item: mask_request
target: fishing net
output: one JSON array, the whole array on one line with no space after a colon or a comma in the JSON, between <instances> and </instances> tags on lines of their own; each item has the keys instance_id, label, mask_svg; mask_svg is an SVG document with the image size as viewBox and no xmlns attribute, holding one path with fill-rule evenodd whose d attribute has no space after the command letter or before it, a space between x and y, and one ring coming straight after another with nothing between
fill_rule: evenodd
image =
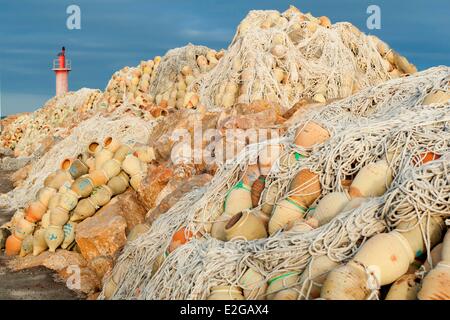
<instances>
[{"instance_id":1,"label":"fishing net","mask_svg":"<svg viewBox=\"0 0 450 320\"><path fill-rule=\"evenodd\" d=\"M4 147L14 150L16 155L32 156L37 151L41 141L49 137L56 136L63 136L68 129L77 124L83 119L84 113L97 103L100 96L100 91L91 89L84 88L74 92L70 92L62 96L51 98L41 109L29 114L24 114L20 116L1 131L0 139Z\"/></svg>"},{"instance_id":2,"label":"fishing net","mask_svg":"<svg viewBox=\"0 0 450 320\"><path fill-rule=\"evenodd\" d=\"M395 77L392 71L397 70L394 61L389 62L384 50L392 51L378 39L367 36L349 23L337 23L332 25L319 18L314 17L310 14L303 14L298 9L292 8L283 13L276 11L251 11L238 27L236 35L223 57L215 68L199 80L199 89L200 101L209 108L229 107L236 103L248 103L261 99L280 104L285 111L302 98L313 98L320 102L334 99L347 97L363 88L369 87ZM398 75L405 72L398 71Z\"/></svg>"},{"instance_id":3,"label":"fishing net","mask_svg":"<svg viewBox=\"0 0 450 320\"><path fill-rule=\"evenodd\" d=\"M31 171L22 185L6 194L2 195L0 199L0 206L7 206L10 208L15 209L23 207L34 198L38 190L42 188L44 179L58 168L63 159L75 157L86 150L88 144L94 141L101 142L107 137L111 136L123 141L133 141L143 143L147 143L152 128L156 121L147 121L124 112L128 106L124 105L113 113L106 116L98 114L81 123L73 129L69 136L57 143L44 155L33 164Z\"/></svg>"},{"instance_id":4,"label":"fishing net","mask_svg":"<svg viewBox=\"0 0 450 320\"><path fill-rule=\"evenodd\" d=\"M351 258L364 241L374 235L393 227L401 220L432 215L448 217L450 210L445 192L448 188L448 157L417 168L412 160L420 152L431 151L444 155L450 152L449 136L450 106L448 102L422 106L425 95L440 89L448 91L450 68L440 67L422 72L414 76L392 80L380 85L366 89L355 95L312 112L303 117L281 138L247 146L234 160L226 163L218 171L210 184L187 195L166 213L156 220L149 231L125 247L113 272L122 271L117 290L112 298L165 299L205 299L211 287L219 284L236 285L245 270L250 267L261 273L266 280L287 271L301 273L313 257L326 254L332 260L340 262ZM293 176L302 169L307 168L319 174L322 190L321 198L330 192L342 190L341 178L355 175L364 165L382 158L386 158L395 178L390 188L383 196L369 199L359 207L339 214L331 222L309 232L279 232L266 239L251 241L238 241L224 242L211 238L207 232L207 226L221 215L227 191L239 181L250 160L255 158L266 146L273 144L282 144L285 150L267 178L266 190L273 184L278 184L278 192L274 203L289 196L288 186ZM292 143L298 128L312 120L324 124L331 134L331 138L325 143L308 150L300 150ZM192 240L168 255L161 265L161 259L174 233L182 226L194 233L202 233L204 237ZM283 155L301 151L304 157L283 167L280 160ZM157 260L160 268L151 271ZM430 198L436 201L430 209Z\"/></svg>"}]
</instances>

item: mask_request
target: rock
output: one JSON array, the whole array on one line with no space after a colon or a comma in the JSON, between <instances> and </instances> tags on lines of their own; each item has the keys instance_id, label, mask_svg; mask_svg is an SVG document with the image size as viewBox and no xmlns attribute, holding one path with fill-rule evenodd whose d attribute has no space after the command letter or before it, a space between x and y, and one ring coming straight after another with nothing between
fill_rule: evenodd
<instances>
[{"instance_id":1,"label":"rock","mask_svg":"<svg viewBox=\"0 0 450 320\"><path fill-rule=\"evenodd\" d=\"M161 121L152 129L152 133L149 140L149 144L155 149L157 160L161 162L169 159L172 148L176 141L173 140L174 136L173 133L177 130L186 130L190 133L192 138L196 126L201 127L197 129L203 130L202 134L208 129L215 129L219 113L209 112L200 114L192 110L183 109L175 113L170 114Z\"/></svg>"},{"instance_id":2,"label":"rock","mask_svg":"<svg viewBox=\"0 0 450 320\"><path fill-rule=\"evenodd\" d=\"M28 256L10 261L8 267L13 271L17 271L42 266L57 272L58 276L63 280L68 288L74 291L86 294L91 294L97 291L101 288L101 278L98 277L95 271L88 267L88 263L81 254L71 251L60 249L53 253L47 251L37 256L28 255Z\"/></svg>"},{"instance_id":3,"label":"rock","mask_svg":"<svg viewBox=\"0 0 450 320\"><path fill-rule=\"evenodd\" d=\"M91 294L87 297L86 301L87 300L97 300L98 296L99 296L100 292L95 293Z\"/></svg>"},{"instance_id":4,"label":"rock","mask_svg":"<svg viewBox=\"0 0 450 320\"><path fill-rule=\"evenodd\" d=\"M89 268L93 270L96 274L99 279L103 279L104 275L110 271L113 267L113 260L111 257L107 256L98 256L88 262L88 264Z\"/></svg>"},{"instance_id":5,"label":"rock","mask_svg":"<svg viewBox=\"0 0 450 320\"><path fill-rule=\"evenodd\" d=\"M182 183L179 183L178 187L172 192L165 197L159 204L159 205L148 213L146 218L146 222L151 223L157 219L160 215L166 212L175 204L187 193L191 191L195 188L201 187L211 181L212 176L208 174L201 174L203 175L193 176L188 180Z\"/></svg>"},{"instance_id":6,"label":"rock","mask_svg":"<svg viewBox=\"0 0 450 320\"><path fill-rule=\"evenodd\" d=\"M83 267L79 269L71 268L69 267L65 269L58 272L59 276L66 281L66 286L70 289L76 291L80 291L88 295L93 294L97 291L101 289L101 282L94 271L87 267Z\"/></svg>"},{"instance_id":7,"label":"rock","mask_svg":"<svg viewBox=\"0 0 450 320\"><path fill-rule=\"evenodd\" d=\"M65 270L68 266L72 266L87 267L87 261L78 253L61 249L53 253L48 251L46 251L41 254L37 256L29 255L23 258L18 258L13 260L9 262L9 268L15 271L41 266L43 266L49 269L56 271L61 271Z\"/></svg>"},{"instance_id":8,"label":"rock","mask_svg":"<svg viewBox=\"0 0 450 320\"><path fill-rule=\"evenodd\" d=\"M127 226L126 230L127 234L135 225L142 223L145 219L145 216L147 212L146 208L142 205L138 197L138 194L131 187L125 192L115 197L107 204L98 211L96 215L106 212L108 212L111 214L119 215L125 218Z\"/></svg>"},{"instance_id":9,"label":"rock","mask_svg":"<svg viewBox=\"0 0 450 320\"><path fill-rule=\"evenodd\" d=\"M37 256L29 255L23 258L18 258L9 262L8 267L13 271L18 271L41 266L57 272L58 276L63 280L68 288L76 292L81 292L85 294L91 294L97 291L101 288L101 282L96 273L87 266L87 262L81 254L74 252L61 249L53 253L47 251Z\"/></svg>"},{"instance_id":10,"label":"rock","mask_svg":"<svg viewBox=\"0 0 450 320\"><path fill-rule=\"evenodd\" d=\"M168 168L163 165L149 165L146 175L138 189L138 195L139 199L142 204L147 210L151 209L155 206L158 195L162 191L169 181L173 176L173 170Z\"/></svg>"},{"instance_id":11,"label":"rock","mask_svg":"<svg viewBox=\"0 0 450 320\"><path fill-rule=\"evenodd\" d=\"M92 217L88 218L77 225L75 240L83 257L87 260L90 261L99 256L108 256L112 257L123 247L126 242L126 235L125 231L127 226L126 219L115 211L113 210L100 210L97 214Z\"/></svg>"}]
</instances>

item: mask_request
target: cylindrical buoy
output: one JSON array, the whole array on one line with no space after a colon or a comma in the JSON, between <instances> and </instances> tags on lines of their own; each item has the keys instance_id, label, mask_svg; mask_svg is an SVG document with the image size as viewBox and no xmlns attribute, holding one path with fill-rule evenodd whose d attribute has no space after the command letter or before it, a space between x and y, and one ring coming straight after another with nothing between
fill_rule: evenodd
<instances>
[{"instance_id":1,"label":"cylindrical buoy","mask_svg":"<svg viewBox=\"0 0 450 320\"><path fill-rule=\"evenodd\" d=\"M132 176L140 173L144 170L143 169L141 162L137 157L132 154L128 154L122 163L122 168L128 175Z\"/></svg>"},{"instance_id":2,"label":"cylindrical buoy","mask_svg":"<svg viewBox=\"0 0 450 320\"><path fill-rule=\"evenodd\" d=\"M244 297L248 300L264 300L265 298L264 294L265 294L268 286L266 281L264 277L258 272L252 268L249 268L241 277L239 280L239 285L243 290Z\"/></svg>"},{"instance_id":3,"label":"cylindrical buoy","mask_svg":"<svg viewBox=\"0 0 450 320\"><path fill-rule=\"evenodd\" d=\"M230 241L234 239L242 239L248 241L259 239L267 237L267 233L264 225L262 221L257 217L250 212L247 211L238 213L232 217L231 217L225 227L225 235L227 240Z\"/></svg>"},{"instance_id":4,"label":"cylindrical buoy","mask_svg":"<svg viewBox=\"0 0 450 320\"><path fill-rule=\"evenodd\" d=\"M215 286L210 289L210 294L207 298L207 300L245 300L245 298L243 295L242 291L239 287L227 286Z\"/></svg>"},{"instance_id":5,"label":"cylindrical buoy","mask_svg":"<svg viewBox=\"0 0 450 320\"><path fill-rule=\"evenodd\" d=\"M112 159L114 155L115 154L111 151L106 149L103 149L95 153L95 168L98 169L102 168L103 164L108 160Z\"/></svg>"},{"instance_id":6,"label":"cylindrical buoy","mask_svg":"<svg viewBox=\"0 0 450 320\"><path fill-rule=\"evenodd\" d=\"M345 192L332 192L323 197L318 203L312 216L317 219L320 226L324 225L330 221L341 212L343 208L347 205L350 200L349 195Z\"/></svg>"},{"instance_id":7,"label":"cylindrical buoy","mask_svg":"<svg viewBox=\"0 0 450 320\"><path fill-rule=\"evenodd\" d=\"M380 196L384 194L391 183L393 178L392 173L386 160L381 160L374 163L370 163L362 168L358 173L350 186L349 193L352 198L361 197L376 197Z\"/></svg>"},{"instance_id":8,"label":"cylindrical buoy","mask_svg":"<svg viewBox=\"0 0 450 320\"><path fill-rule=\"evenodd\" d=\"M14 228L14 235L18 238L22 240L30 234L32 233L35 227L35 223L29 221L25 218L20 218L17 222Z\"/></svg>"},{"instance_id":9,"label":"cylindrical buoy","mask_svg":"<svg viewBox=\"0 0 450 320\"><path fill-rule=\"evenodd\" d=\"M120 161L114 159L110 159L105 162L101 168L108 178L108 180L115 176L119 174L121 170L121 162L118 162Z\"/></svg>"},{"instance_id":10,"label":"cylindrical buoy","mask_svg":"<svg viewBox=\"0 0 450 320\"><path fill-rule=\"evenodd\" d=\"M420 257L426 250L426 244L421 230L427 230L430 244L430 248L434 247L442 238L443 234L443 230L445 226L442 218L438 217L431 217L429 221L422 219L419 223L416 218L415 220L402 222L398 225L396 229L408 242L410 246L416 257ZM409 230L407 231L401 231L403 230Z\"/></svg>"},{"instance_id":11,"label":"cylindrical buoy","mask_svg":"<svg viewBox=\"0 0 450 320\"><path fill-rule=\"evenodd\" d=\"M290 192L293 194L289 197L302 206L308 207L320 196L321 192L321 185L320 180L318 174L314 173L307 169L303 169L295 176L291 183L290 188Z\"/></svg>"},{"instance_id":12,"label":"cylindrical buoy","mask_svg":"<svg viewBox=\"0 0 450 320\"><path fill-rule=\"evenodd\" d=\"M252 205L253 207L257 207L258 206L261 195L265 187L265 176L260 175L255 181L254 181L251 187L251 193Z\"/></svg>"},{"instance_id":13,"label":"cylindrical buoy","mask_svg":"<svg viewBox=\"0 0 450 320\"><path fill-rule=\"evenodd\" d=\"M323 143L329 139L330 135L328 131L315 122L311 121L304 125L298 128L295 135L294 144L300 147L306 148L310 148L315 145Z\"/></svg>"},{"instance_id":14,"label":"cylindrical buoy","mask_svg":"<svg viewBox=\"0 0 450 320\"><path fill-rule=\"evenodd\" d=\"M108 181L108 177L104 171L102 170L94 170L88 174L88 176L92 182L94 187L99 187L97 186L105 185Z\"/></svg>"},{"instance_id":15,"label":"cylindrical buoy","mask_svg":"<svg viewBox=\"0 0 450 320\"><path fill-rule=\"evenodd\" d=\"M60 164L60 169L63 170L68 171L73 161L73 159L71 158L65 158Z\"/></svg>"},{"instance_id":16,"label":"cylindrical buoy","mask_svg":"<svg viewBox=\"0 0 450 320\"><path fill-rule=\"evenodd\" d=\"M20 257L24 257L33 252L33 236L34 235L30 234L22 241L21 248L19 255Z\"/></svg>"},{"instance_id":17,"label":"cylindrical buoy","mask_svg":"<svg viewBox=\"0 0 450 320\"><path fill-rule=\"evenodd\" d=\"M288 198L281 201L277 204L269 221L268 230L270 235L272 235L279 230L286 227L294 222L303 218L306 212L307 208L299 204L291 198Z\"/></svg>"},{"instance_id":18,"label":"cylindrical buoy","mask_svg":"<svg viewBox=\"0 0 450 320\"><path fill-rule=\"evenodd\" d=\"M74 222L78 221L83 220L95 214L97 208L96 207L92 200L88 198L87 198L80 200L77 205L73 212L72 216L70 217L70 221L74 221Z\"/></svg>"},{"instance_id":19,"label":"cylindrical buoy","mask_svg":"<svg viewBox=\"0 0 450 320\"><path fill-rule=\"evenodd\" d=\"M88 146L87 151L90 155L95 155L96 152L100 151L101 147L98 142L93 141L95 142L91 142Z\"/></svg>"},{"instance_id":20,"label":"cylindrical buoy","mask_svg":"<svg viewBox=\"0 0 450 320\"><path fill-rule=\"evenodd\" d=\"M57 248L61 245L64 239L64 232L62 226L54 226L50 225L46 230L45 233L45 239L48 246L50 252L55 252Z\"/></svg>"},{"instance_id":21,"label":"cylindrical buoy","mask_svg":"<svg viewBox=\"0 0 450 320\"><path fill-rule=\"evenodd\" d=\"M140 172L136 174L132 176L131 175L130 182L129 180L131 186L134 190L138 191L141 184L141 183L145 177L145 173L144 172Z\"/></svg>"},{"instance_id":22,"label":"cylindrical buoy","mask_svg":"<svg viewBox=\"0 0 450 320\"><path fill-rule=\"evenodd\" d=\"M321 287L330 271L336 268L339 264L331 259L326 255L319 256L312 257L312 258L309 264L301 275L300 279L301 287L301 299L315 299L320 297Z\"/></svg>"},{"instance_id":23,"label":"cylindrical buoy","mask_svg":"<svg viewBox=\"0 0 450 320\"><path fill-rule=\"evenodd\" d=\"M91 179L89 175L85 175L80 177L72 184L71 189L78 197L83 198L89 196L92 192L94 188L94 183L92 179Z\"/></svg>"},{"instance_id":24,"label":"cylindrical buoy","mask_svg":"<svg viewBox=\"0 0 450 320\"><path fill-rule=\"evenodd\" d=\"M17 237L13 234L12 234L6 239L5 248L5 254L8 256L12 256L17 255L20 253L21 245L23 240Z\"/></svg>"},{"instance_id":25,"label":"cylindrical buoy","mask_svg":"<svg viewBox=\"0 0 450 320\"><path fill-rule=\"evenodd\" d=\"M416 300L419 287L418 279L415 274L406 274L401 277L392 284L387 295L386 296L385 300Z\"/></svg>"},{"instance_id":26,"label":"cylindrical buoy","mask_svg":"<svg viewBox=\"0 0 450 320\"><path fill-rule=\"evenodd\" d=\"M287 289L289 289L297 285L299 280L299 272L288 272L271 278L268 282L268 286L267 290L266 295L267 300L273 300L277 294Z\"/></svg>"},{"instance_id":27,"label":"cylindrical buoy","mask_svg":"<svg viewBox=\"0 0 450 320\"><path fill-rule=\"evenodd\" d=\"M72 179L76 179L88 173L89 172L89 168L88 165L79 159L75 159L68 170L71 175L74 178Z\"/></svg>"},{"instance_id":28,"label":"cylindrical buoy","mask_svg":"<svg viewBox=\"0 0 450 320\"><path fill-rule=\"evenodd\" d=\"M102 185L102 186L95 188L89 198L90 198L95 205L95 206L100 207L106 205L110 200L113 195L113 191L107 186L106 185Z\"/></svg>"},{"instance_id":29,"label":"cylindrical buoy","mask_svg":"<svg viewBox=\"0 0 450 320\"><path fill-rule=\"evenodd\" d=\"M44 181L44 186L47 187L53 188L57 190L61 188L62 185L66 182L70 182L73 180L69 172L64 170L59 170L49 175Z\"/></svg>"},{"instance_id":30,"label":"cylindrical buoy","mask_svg":"<svg viewBox=\"0 0 450 320\"><path fill-rule=\"evenodd\" d=\"M320 297L327 300L364 300L368 295L370 291L368 287L367 276L363 266L351 261L343 266L337 267L330 272L324 282L321 290Z\"/></svg>"},{"instance_id":31,"label":"cylindrical buoy","mask_svg":"<svg viewBox=\"0 0 450 320\"><path fill-rule=\"evenodd\" d=\"M139 160L145 163L149 163L156 159L154 148L153 148L149 146L142 146L136 148L135 154Z\"/></svg>"},{"instance_id":32,"label":"cylindrical buoy","mask_svg":"<svg viewBox=\"0 0 450 320\"><path fill-rule=\"evenodd\" d=\"M437 103L444 103L450 100L450 92L442 90L437 90L437 91L429 93L424 99L424 100L422 103L422 105L429 105Z\"/></svg>"},{"instance_id":33,"label":"cylindrical buoy","mask_svg":"<svg viewBox=\"0 0 450 320\"><path fill-rule=\"evenodd\" d=\"M33 255L36 256L45 251L48 247L48 246L45 239L45 229L41 228L41 229L36 230L33 236Z\"/></svg>"},{"instance_id":34,"label":"cylindrical buoy","mask_svg":"<svg viewBox=\"0 0 450 320\"><path fill-rule=\"evenodd\" d=\"M262 196L261 205L261 210L267 215L271 215L276 202L277 195L279 191L279 188L277 184L273 183L269 185L266 185L262 193L261 198Z\"/></svg>"},{"instance_id":35,"label":"cylindrical buoy","mask_svg":"<svg viewBox=\"0 0 450 320\"><path fill-rule=\"evenodd\" d=\"M69 190L63 194L60 195L59 199L58 206L67 211L69 211L73 210L76 206L80 197L84 197L87 196L85 190L86 190L88 186L92 186L90 182L90 181L85 180L81 180L77 183L76 181L72 186L73 189Z\"/></svg>"},{"instance_id":36,"label":"cylindrical buoy","mask_svg":"<svg viewBox=\"0 0 450 320\"><path fill-rule=\"evenodd\" d=\"M106 137L104 140L103 144L103 148L113 153L117 151L120 147L121 146L121 142L117 139L112 137Z\"/></svg>"},{"instance_id":37,"label":"cylindrical buoy","mask_svg":"<svg viewBox=\"0 0 450 320\"><path fill-rule=\"evenodd\" d=\"M359 250L354 257L353 260L359 262L367 268L370 269L379 274L379 279L380 285L390 284L407 272L410 264L414 259L414 254L407 240L402 235L395 231L378 234L369 239Z\"/></svg>"},{"instance_id":38,"label":"cylindrical buoy","mask_svg":"<svg viewBox=\"0 0 450 320\"><path fill-rule=\"evenodd\" d=\"M113 195L117 195L122 193L125 192L129 185L129 177L124 171L120 171L122 172L108 181L107 185L111 190L113 193Z\"/></svg>"},{"instance_id":39,"label":"cylindrical buoy","mask_svg":"<svg viewBox=\"0 0 450 320\"><path fill-rule=\"evenodd\" d=\"M251 191L250 187L246 185L241 181L235 185L232 189L230 189L225 199L224 206L225 210L225 214L230 217L246 209L252 208Z\"/></svg>"},{"instance_id":40,"label":"cylindrical buoy","mask_svg":"<svg viewBox=\"0 0 450 320\"><path fill-rule=\"evenodd\" d=\"M68 248L75 240L75 230L77 223L73 222L67 222L63 227L64 235L64 239L62 245L61 243L61 248L64 249Z\"/></svg>"},{"instance_id":41,"label":"cylindrical buoy","mask_svg":"<svg viewBox=\"0 0 450 320\"><path fill-rule=\"evenodd\" d=\"M422 282L422 285L417 295L419 300L450 300L450 260L444 261L439 262L436 267L431 270L425 277Z\"/></svg>"},{"instance_id":42,"label":"cylindrical buoy","mask_svg":"<svg viewBox=\"0 0 450 320\"><path fill-rule=\"evenodd\" d=\"M30 203L25 211L26 219L31 222L36 222L40 221L42 217L45 213L47 211L47 207L44 205L39 201L34 201Z\"/></svg>"},{"instance_id":43,"label":"cylindrical buoy","mask_svg":"<svg viewBox=\"0 0 450 320\"><path fill-rule=\"evenodd\" d=\"M124 144L120 146L120 147L114 154L113 159L114 159L120 162L123 162L126 156L133 153L133 151L132 149L129 145L125 144Z\"/></svg>"},{"instance_id":44,"label":"cylindrical buoy","mask_svg":"<svg viewBox=\"0 0 450 320\"><path fill-rule=\"evenodd\" d=\"M50 225L57 226L62 226L68 221L69 217L69 210L67 210L61 207L57 207L50 210L50 217L49 219Z\"/></svg>"},{"instance_id":45,"label":"cylindrical buoy","mask_svg":"<svg viewBox=\"0 0 450 320\"><path fill-rule=\"evenodd\" d=\"M53 188L46 187L42 187L38 192L36 198L43 206L48 207L50 199L57 193L57 190Z\"/></svg>"}]
</instances>

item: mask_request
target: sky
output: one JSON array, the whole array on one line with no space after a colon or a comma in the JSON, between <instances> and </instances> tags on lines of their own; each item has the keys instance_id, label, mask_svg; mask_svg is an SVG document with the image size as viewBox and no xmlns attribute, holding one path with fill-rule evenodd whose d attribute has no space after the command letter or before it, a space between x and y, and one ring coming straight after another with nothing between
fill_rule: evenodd
<instances>
[{"instance_id":1,"label":"sky","mask_svg":"<svg viewBox=\"0 0 450 320\"><path fill-rule=\"evenodd\" d=\"M20 112L36 110L54 95L55 81L51 63L63 45L72 64L72 70L69 77L69 90L74 91L84 87L104 89L113 73L125 66L135 66L142 60L148 60L157 55L162 55L170 49L190 44L203 45L216 49L227 48L239 23L250 10L265 9L284 11L292 4L304 12L310 12L315 16L327 15L333 22L349 21L366 33L377 35L397 51L405 56L421 70L438 65L450 65L450 0L292 0L222 0L119 0L0 0L0 110L2 116ZM65 24L69 16L66 12L68 5L78 5L81 11L81 30L69 30ZM369 16L367 9L369 5L378 5L381 10L381 30L368 30L366 23Z\"/></svg>"}]
</instances>

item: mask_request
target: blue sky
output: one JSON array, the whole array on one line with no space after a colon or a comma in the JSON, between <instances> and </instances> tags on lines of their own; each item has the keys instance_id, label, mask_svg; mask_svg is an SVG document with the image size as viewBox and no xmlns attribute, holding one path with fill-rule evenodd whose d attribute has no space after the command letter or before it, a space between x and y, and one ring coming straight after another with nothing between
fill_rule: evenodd
<instances>
[{"instance_id":1,"label":"blue sky","mask_svg":"<svg viewBox=\"0 0 450 320\"><path fill-rule=\"evenodd\" d=\"M251 9L273 9L284 11L291 3L304 12L311 12L314 16L327 15L334 21L349 21L365 32L374 34L386 41L396 50L405 55L422 70L435 65L450 65L450 0L306 0L302 1L266 0L232 0L224 1L202 0L34 0L0 0L0 86L2 115L34 110L42 106L54 93L54 75L51 70L51 63L62 45L66 45L68 57L72 60L73 70L70 75L70 91L84 87L104 89L113 72L127 65L133 66L156 55L163 55L167 50L190 43L205 45L216 49L227 48L238 24ZM368 30L366 26L367 15L366 10L371 3L380 6L382 15L382 30ZM81 9L81 30L68 30L66 26L66 7L76 3Z\"/></svg>"}]
</instances>

